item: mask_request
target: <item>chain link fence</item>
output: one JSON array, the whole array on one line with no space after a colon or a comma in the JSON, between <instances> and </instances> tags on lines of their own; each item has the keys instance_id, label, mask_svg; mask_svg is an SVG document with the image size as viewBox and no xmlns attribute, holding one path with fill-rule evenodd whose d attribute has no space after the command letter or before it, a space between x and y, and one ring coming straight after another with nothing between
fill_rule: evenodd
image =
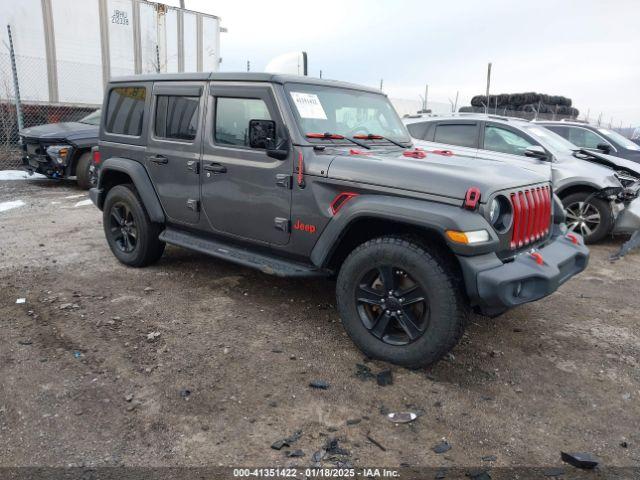
<instances>
[{"instance_id":1,"label":"chain link fence","mask_svg":"<svg viewBox=\"0 0 640 480\"><path fill-rule=\"evenodd\" d=\"M51 123L77 121L97 109L99 105L83 102L97 91L102 89L101 69L99 65L90 65L73 62L57 62L59 89L65 91L65 98L78 103L54 103L49 101L49 91L45 58L16 55L15 58L21 107L22 127L26 128ZM3 44L4 52L0 52L0 170L21 168L22 163L22 147L20 143L17 101L10 52Z\"/></svg>"}]
</instances>

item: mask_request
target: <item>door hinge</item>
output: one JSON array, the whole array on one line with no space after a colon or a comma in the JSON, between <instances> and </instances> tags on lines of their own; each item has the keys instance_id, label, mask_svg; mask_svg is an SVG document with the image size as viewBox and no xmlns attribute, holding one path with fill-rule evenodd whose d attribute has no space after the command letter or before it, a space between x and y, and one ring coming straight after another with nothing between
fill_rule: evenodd
<instances>
[{"instance_id":1,"label":"door hinge","mask_svg":"<svg viewBox=\"0 0 640 480\"><path fill-rule=\"evenodd\" d=\"M194 199L187 199L187 208L195 212L199 212L200 208L200 203L198 200Z\"/></svg>"},{"instance_id":2,"label":"door hinge","mask_svg":"<svg viewBox=\"0 0 640 480\"><path fill-rule=\"evenodd\" d=\"M195 174L199 174L200 172L200 162L196 160L189 160L191 161L187 161L187 169L194 172Z\"/></svg>"},{"instance_id":3,"label":"door hinge","mask_svg":"<svg viewBox=\"0 0 640 480\"><path fill-rule=\"evenodd\" d=\"M275 228L284 232L289 232L290 230L290 224L289 219L284 218L280 217L276 217L274 220Z\"/></svg>"},{"instance_id":4,"label":"door hinge","mask_svg":"<svg viewBox=\"0 0 640 480\"><path fill-rule=\"evenodd\" d=\"M276 177L276 182L277 186L289 189L293 188L292 187L292 176L287 174L277 174Z\"/></svg>"}]
</instances>

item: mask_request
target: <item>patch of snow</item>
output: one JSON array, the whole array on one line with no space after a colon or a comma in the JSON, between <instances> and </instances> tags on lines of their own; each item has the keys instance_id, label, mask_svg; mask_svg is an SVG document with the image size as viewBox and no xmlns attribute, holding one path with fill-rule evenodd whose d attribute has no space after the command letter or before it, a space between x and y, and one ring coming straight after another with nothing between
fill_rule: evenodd
<instances>
[{"instance_id":1,"label":"patch of snow","mask_svg":"<svg viewBox=\"0 0 640 480\"><path fill-rule=\"evenodd\" d=\"M20 207L26 205L24 201L20 200L15 200L17 201L1 202L0 205L0 212L3 212L12 209Z\"/></svg>"},{"instance_id":2,"label":"patch of snow","mask_svg":"<svg viewBox=\"0 0 640 480\"><path fill-rule=\"evenodd\" d=\"M43 175L35 173L31 176L25 171L21 170L0 170L0 181L5 180L21 180L30 179L37 180L46 179L47 177Z\"/></svg>"},{"instance_id":3,"label":"patch of snow","mask_svg":"<svg viewBox=\"0 0 640 480\"><path fill-rule=\"evenodd\" d=\"M78 202L74 205L74 207L78 207L83 206L92 205L93 203L90 199L86 199Z\"/></svg>"},{"instance_id":4,"label":"patch of snow","mask_svg":"<svg viewBox=\"0 0 640 480\"><path fill-rule=\"evenodd\" d=\"M26 301L26 299L24 298L19 298L16 300L16 304L24 304Z\"/></svg>"},{"instance_id":5,"label":"patch of snow","mask_svg":"<svg viewBox=\"0 0 640 480\"><path fill-rule=\"evenodd\" d=\"M87 195L83 194L78 194L80 195L73 195L63 197L66 199L71 199L84 197Z\"/></svg>"}]
</instances>

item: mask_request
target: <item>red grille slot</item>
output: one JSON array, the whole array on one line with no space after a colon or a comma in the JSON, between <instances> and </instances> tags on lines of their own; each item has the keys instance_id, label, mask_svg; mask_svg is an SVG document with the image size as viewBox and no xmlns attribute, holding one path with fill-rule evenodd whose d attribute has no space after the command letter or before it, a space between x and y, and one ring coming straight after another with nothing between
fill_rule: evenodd
<instances>
[{"instance_id":1,"label":"red grille slot","mask_svg":"<svg viewBox=\"0 0 640 480\"><path fill-rule=\"evenodd\" d=\"M526 189L511 193L510 198L513 209L513 221L512 234L510 244L511 249L519 248L541 239L548 234L550 226L551 206L551 190L549 186Z\"/></svg>"}]
</instances>

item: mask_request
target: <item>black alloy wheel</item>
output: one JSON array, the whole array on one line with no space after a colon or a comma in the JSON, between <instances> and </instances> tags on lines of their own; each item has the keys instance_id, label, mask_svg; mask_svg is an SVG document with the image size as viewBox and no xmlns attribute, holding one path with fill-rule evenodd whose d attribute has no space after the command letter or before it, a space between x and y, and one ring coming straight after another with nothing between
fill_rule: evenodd
<instances>
[{"instance_id":1,"label":"black alloy wheel","mask_svg":"<svg viewBox=\"0 0 640 480\"><path fill-rule=\"evenodd\" d=\"M401 268L390 265L383 265L370 270L363 276L356 291L357 310L361 321L368 331L386 344L399 346L408 344L420 338L425 332L429 324L430 313L429 300L424 288L408 273Z\"/></svg>"}]
</instances>

